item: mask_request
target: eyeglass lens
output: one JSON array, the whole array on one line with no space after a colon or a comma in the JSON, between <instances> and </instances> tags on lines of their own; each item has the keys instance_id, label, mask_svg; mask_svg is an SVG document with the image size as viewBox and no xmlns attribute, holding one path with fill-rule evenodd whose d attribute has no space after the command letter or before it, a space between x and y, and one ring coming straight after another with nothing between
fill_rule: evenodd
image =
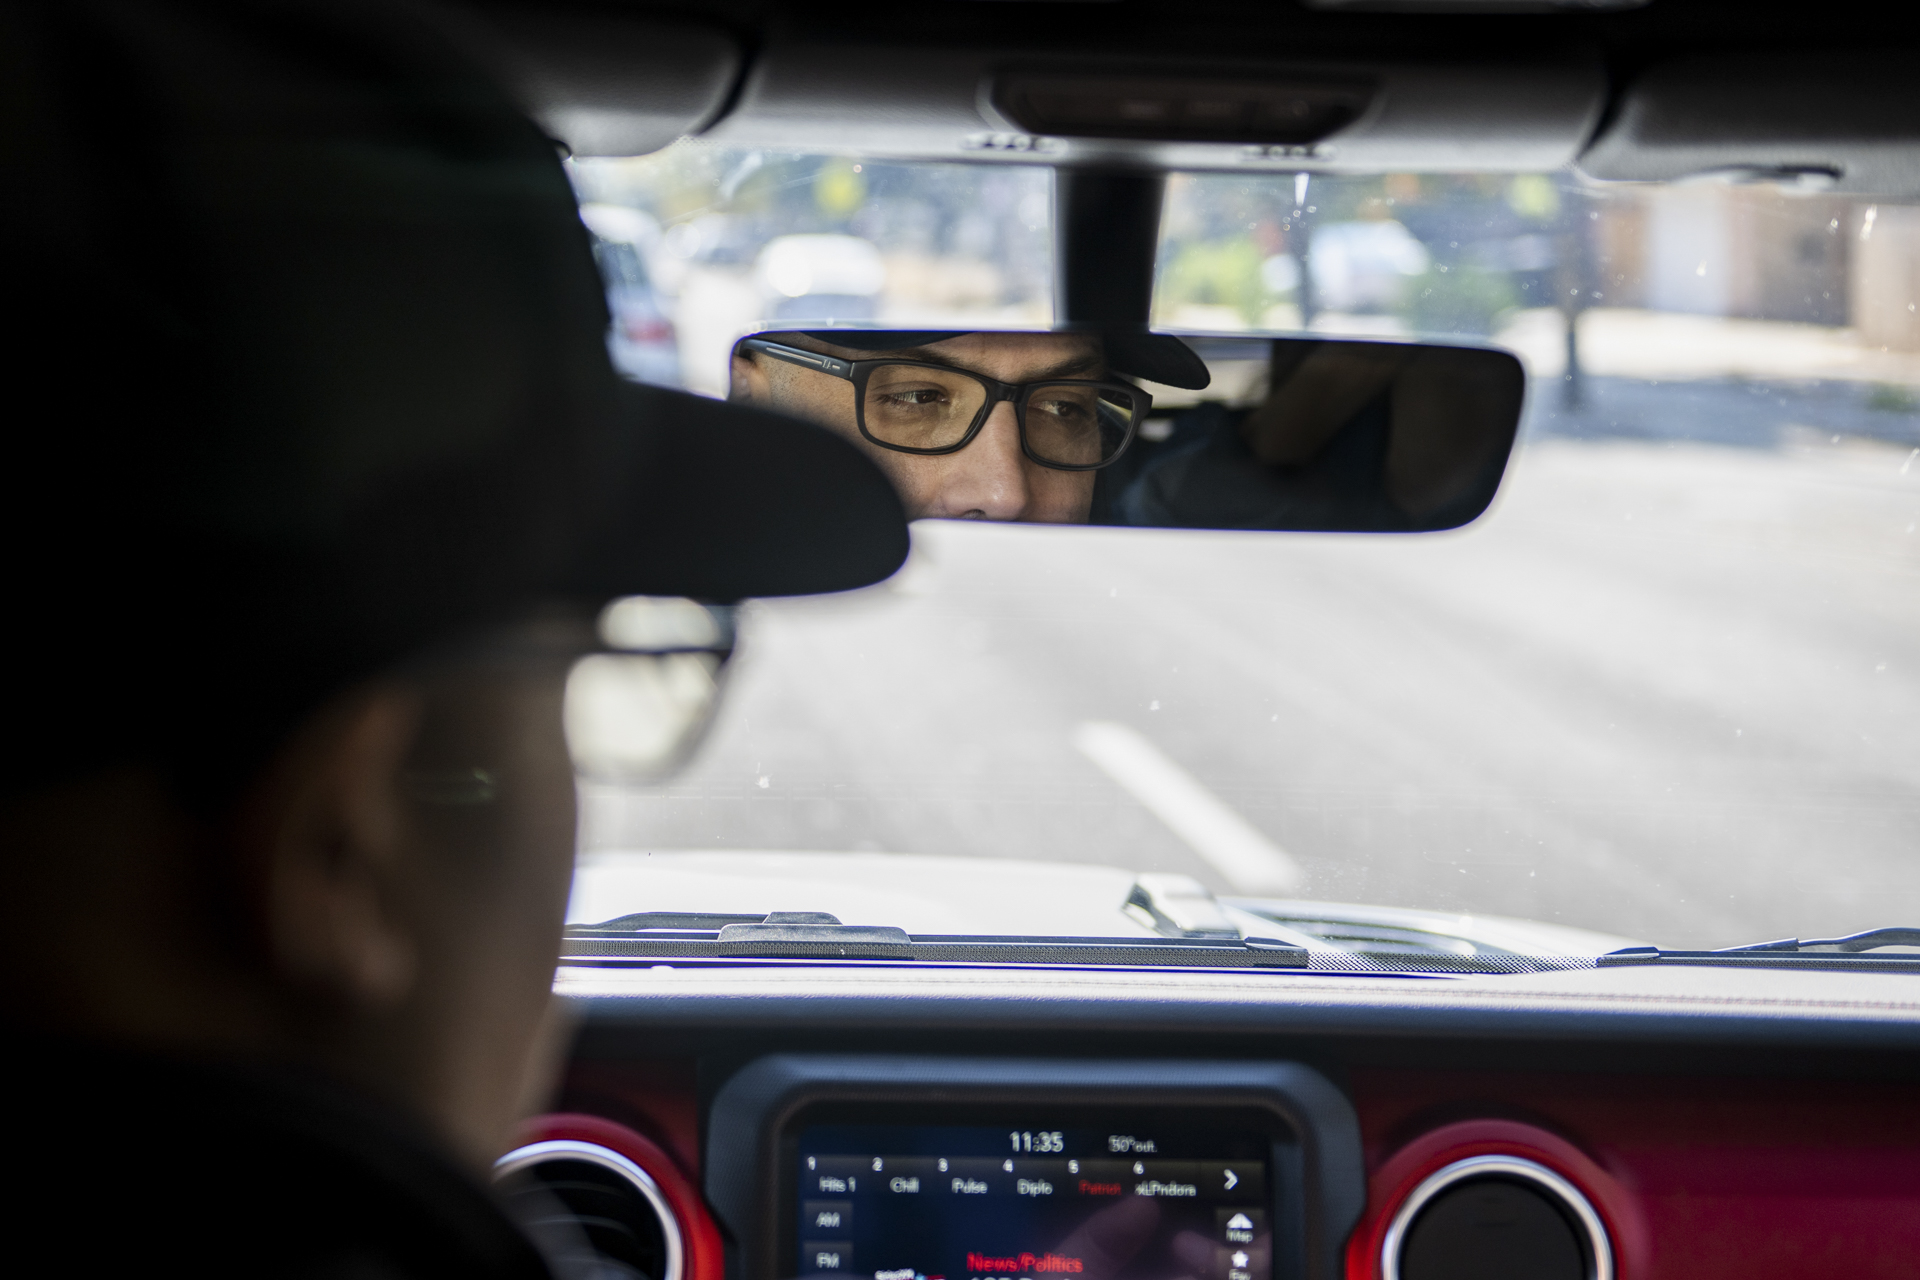
<instances>
[{"instance_id":1,"label":"eyeglass lens","mask_svg":"<svg viewBox=\"0 0 1920 1280\"><path fill-rule=\"evenodd\" d=\"M977 380L962 373L915 365L881 365L873 369L866 384L864 419L867 432L883 443L908 449L939 449L951 447L963 439L986 402L987 388Z\"/></svg>"},{"instance_id":2,"label":"eyeglass lens","mask_svg":"<svg viewBox=\"0 0 1920 1280\"><path fill-rule=\"evenodd\" d=\"M1133 399L1116 389L1083 383L1041 384L1028 390L1024 412L1027 446L1038 459L1070 467L1094 467L1113 458L1127 441L1135 408Z\"/></svg>"},{"instance_id":3,"label":"eyeglass lens","mask_svg":"<svg viewBox=\"0 0 1920 1280\"><path fill-rule=\"evenodd\" d=\"M965 438L986 403L987 387L970 375L927 366L883 364L871 371L862 407L866 431L878 441L901 449L928 450L951 448ZM1024 411L1027 447L1038 459L1069 467L1097 466L1116 455L1130 434L1135 401L1119 389L1083 383L1038 384L1027 391Z\"/></svg>"},{"instance_id":4,"label":"eyeglass lens","mask_svg":"<svg viewBox=\"0 0 1920 1280\"><path fill-rule=\"evenodd\" d=\"M626 597L607 604L598 621L599 640L614 652L588 653L573 664L565 688L564 727L576 774L602 783L642 783L658 779L682 761L711 721L720 693L721 671L734 639L734 609L677 598Z\"/></svg>"},{"instance_id":5,"label":"eyeglass lens","mask_svg":"<svg viewBox=\"0 0 1920 1280\"><path fill-rule=\"evenodd\" d=\"M576 773L585 779L610 783L654 781L678 764L708 724L718 699L721 659L717 654L687 652L660 654L602 653L583 657L572 667L565 690L564 729Z\"/></svg>"}]
</instances>

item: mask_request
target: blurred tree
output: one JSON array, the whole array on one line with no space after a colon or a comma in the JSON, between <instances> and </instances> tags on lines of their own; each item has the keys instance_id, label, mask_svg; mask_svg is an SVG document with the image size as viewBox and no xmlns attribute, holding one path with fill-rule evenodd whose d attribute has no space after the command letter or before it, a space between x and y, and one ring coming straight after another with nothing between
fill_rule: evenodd
<instances>
[{"instance_id":1,"label":"blurred tree","mask_svg":"<svg viewBox=\"0 0 1920 1280\"><path fill-rule=\"evenodd\" d=\"M1508 206L1521 216L1542 224L1552 223L1558 218L1561 206L1560 195L1551 177L1543 174L1521 174L1513 178L1505 191Z\"/></svg>"},{"instance_id":2,"label":"blurred tree","mask_svg":"<svg viewBox=\"0 0 1920 1280\"><path fill-rule=\"evenodd\" d=\"M867 188L861 165L842 159L837 159L821 164L813 180L812 191L815 204L824 215L835 219L845 219L860 209L866 200Z\"/></svg>"},{"instance_id":3,"label":"blurred tree","mask_svg":"<svg viewBox=\"0 0 1920 1280\"><path fill-rule=\"evenodd\" d=\"M1570 174L1562 174L1555 253L1555 288L1557 304L1565 323L1565 353L1561 404L1568 410L1578 410L1585 401L1585 384L1578 338L1579 316L1591 306L1595 291L1595 248L1597 212Z\"/></svg>"},{"instance_id":4,"label":"blurred tree","mask_svg":"<svg viewBox=\"0 0 1920 1280\"><path fill-rule=\"evenodd\" d=\"M1244 234L1228 239L1194 241L1179 245L1158 283L1156 305L1170 311L1188 305L1224 306L1233 308L1249 327L1257 327L1272 298L1260 271L1265 257L1251 235Z\"/></svg>"},{"instance_id":5,"label":"blurred tree","mask_svg":"<svg viewBox=\"0 0 1920 1280\"><path fill-rule=\"evenodd\" d=\"M1424 274L1411 280L1405 317L1416 332L1451 333L1486 336L1493 332L1501 315L1516 306L1516 294L1506 273L1459 262L1451 264L1435 262Z\"/></svg>"}]
</instances>

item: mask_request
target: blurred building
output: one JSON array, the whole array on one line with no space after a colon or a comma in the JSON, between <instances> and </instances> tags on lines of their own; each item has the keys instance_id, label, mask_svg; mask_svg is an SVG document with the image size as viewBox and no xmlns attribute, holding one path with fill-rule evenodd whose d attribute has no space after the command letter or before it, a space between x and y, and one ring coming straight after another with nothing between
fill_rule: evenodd
<instances>
[{"instance_id":1,"label":"blurred building","mask_svg":"<svg viewBox=\"0 0 1920 1280\"><path fill-rule=\"evenodd\" d=\"M1601 204L1595 242L1604 305L1674 312L1855 328L1862 346L1920 352L1920 208L1840 197L1788 196L1771 189L1696 183L1613 195Z\"/></svg>"},{"instance_id":2,"label":"blurred building","mask_svg":"<svg viewBox=\"0 0 1920 1280\"><path fill-rule=\"evenodd\" d=\"M1596 248L1603 304L1661 311L1840 326L1850 323L1851 261L1862 213L1851 197L1785 196L1773 189L1702 182L1611 193L1597 208Z\"/></svg>"},{"instance_id":3,"label":"blurred building","mask_svg":"<svg viewBox=\"0 0 1920 1280\"><path fill-rule=\"evenodd\" d=\"M1920 207L1877 205L1863 211L1853 255L1850 281L1853 323L1864 346L1911 352L1920 351L1920 257Z\"/></svg>"}]
</instances>

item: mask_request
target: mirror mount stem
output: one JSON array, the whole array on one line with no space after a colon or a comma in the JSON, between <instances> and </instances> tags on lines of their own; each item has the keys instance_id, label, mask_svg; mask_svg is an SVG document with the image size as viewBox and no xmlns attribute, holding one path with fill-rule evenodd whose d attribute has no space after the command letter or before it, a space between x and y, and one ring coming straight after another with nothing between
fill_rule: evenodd
<instances>
[{"instance_id":1,"label":"mirror mount stem","mask_svg":"<svg viewBox=\"0 0 1920 1280\"><path fill-rule=\"evenodd\" d=\"M1069 325L1128 330L1145 329L1150 317L1162 202L1165 189L1165 174L1140 170L1059 168L1054 171L1055 192L1054 205L1056 279L1056 322Z\"/></svg>"}]
</instances>

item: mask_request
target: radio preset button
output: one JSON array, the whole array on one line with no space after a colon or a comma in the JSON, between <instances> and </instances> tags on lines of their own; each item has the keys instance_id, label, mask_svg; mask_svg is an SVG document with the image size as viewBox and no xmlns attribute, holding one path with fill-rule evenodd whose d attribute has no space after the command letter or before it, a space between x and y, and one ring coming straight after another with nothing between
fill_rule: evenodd
<instances>
[{"instance_id":1,"label":"radio preset button","mask_svg":"<svg viewBox=\"0 0 1920 1280\"><path fill-rule=\"evenodd\" d=\"M888 1195L922 1195L937 1189L941 1175L936 1158L908 1156L875 1157L870 1163L872 1189Z\"/></svg>"},{"instance_id":2,"label":"radio preset button","mask_svg":"<svg viewBox=\"0 0 1920 1280\"><path fill-rule=\"evenodd\" d=\"M841 1196L858 1193L863 1179L871 1186L873 1161L869 1157L810 1155L804 1157L801 1184L803 1194Z\"/></svg>"},{"instance_id":3,"label":"radio preset button","mask_svg":"<svg viewBox=\"0 0 1920 1280\"><path fill-rule=\"evenodd\" d=\"M1196 1162L1164 1160L1134 1161L1129 1181L1133 1194L1155 1198L1198 1199L1203 1195L1198 1179L1200 1166Z\"/></svg>"}]
</instances>

